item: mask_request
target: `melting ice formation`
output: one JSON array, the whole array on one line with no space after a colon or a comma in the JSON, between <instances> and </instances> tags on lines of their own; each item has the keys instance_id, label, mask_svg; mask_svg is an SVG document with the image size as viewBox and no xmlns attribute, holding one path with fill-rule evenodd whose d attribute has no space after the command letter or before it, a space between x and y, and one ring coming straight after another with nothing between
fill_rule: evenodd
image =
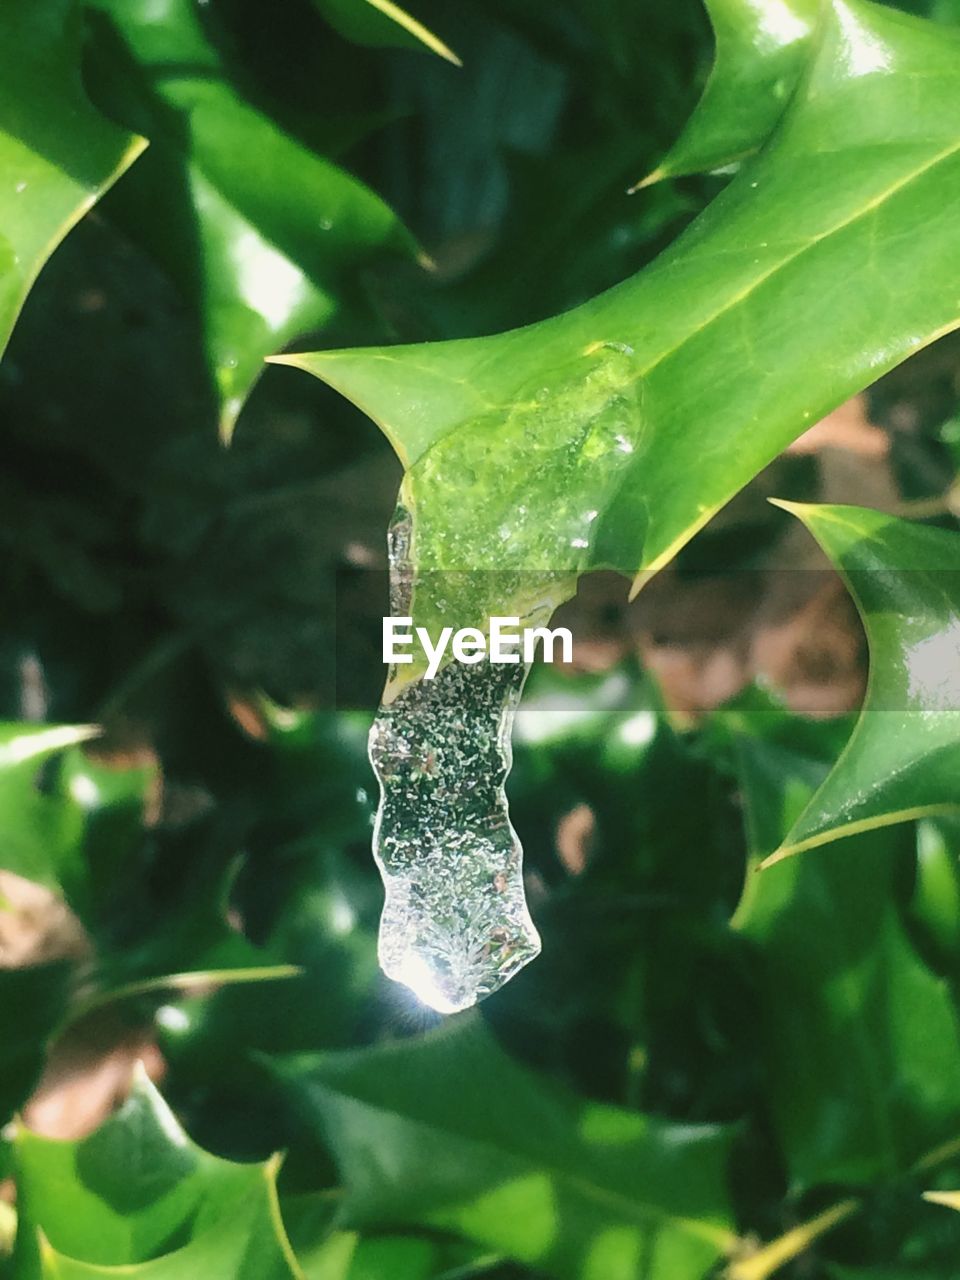
<instances>
[{"instance_id":1,"label":"melting ice formation","mask_svg":"<svg viewBox=\"0 0 960 1280\"><path fill-rule=\"evenodd\" d=\"M528 667L485 663L469 667L452 661L431 681L414 682L381 708L370 733L370 757L382 790L374 835L374 852L387 893L380 929L379 956L384 973L409 987L423 1003L445 1014L467 1008L496 990L540 951L540 940L526 906L522 878L522 848L509 820L504 784L512 762L510 740L513 721ZM391 609L405 614L410 601L409 518L401 509L391 529Z\"/></svg>"}]
</instances>

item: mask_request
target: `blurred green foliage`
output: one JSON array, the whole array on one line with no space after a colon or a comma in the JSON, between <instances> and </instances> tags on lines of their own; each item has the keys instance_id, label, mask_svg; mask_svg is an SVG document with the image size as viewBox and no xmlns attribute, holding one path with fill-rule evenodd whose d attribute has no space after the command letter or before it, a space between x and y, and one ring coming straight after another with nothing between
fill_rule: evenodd
<instances>
[{"instance_id":1,"label":"blurred green foliage","mask_svg":"<svg viewBox=\"0 0 960 1280\"><path fill-rule=\"evenodd\" d=\"M0 658L0 805L0 922L19 920L13 875L45 888L56 925L0 967L0 1123L27 1106L43 1070L83 1043L145 1038L163 1058L162 1097L141 1075L128 1102L83 1140L43 1138L18 1121L0 1136L0 1275L6 1280L92 1276L339 1280L703 1280L947 1278L960 1266L960 1217L920 1193L960 1187L960 830L933 807L954 801L955 742L873 732L867 773L897 775L905 757L933 796L927 815L754 870L771 851L821 829L801 816L840 754L851 725L792 716L769 691L751 690L695 728L679 728L633 660L599 676L534 672L518 721L510 794L544 953L484 1008L444 1025L379 975L374 954L381 889L368 853L375 796L365 750L368 710L378 694L382 545L400 470L372 423L318 382L261 367L262 357L294 340L325 347L465 337L544 319L584 301L650 263L724 185L719 175L679 177L627 198L626 188L670 153L712 64L708 23L696 0L418 2L414 15L464 66L422 48L386 6L293 0L268 10L250 0L9 0L0 19L0 330L15 318L28 276L113 176L138 134L151 144L50 260L24 308L0 368L0 546L5 570ZM861 522L852 546L830 544L828 507L808 517L841 567L869 550L891 576L887 595L861 598L875 658L901 663L907 641L954 634L957 593L922 589L914 552L951 571L957 523L945 505L935 532ZM786 99L783 47L758 47L755 24L737 28L756 136L745 140L741 97L718 138L688 134L673 173L724 163L763 141L771 96ZM905 492L948 493L957 468L955 389L899 460ZM700 537L693 575L772 528L767 516ZM592 844L581 866L558 855L557 827L582 805L593 814ZM24 164L41 188L27 242L16 203ZM800 66L810 33L793 28L786 64Z\"/></svg>"}]
</instances>

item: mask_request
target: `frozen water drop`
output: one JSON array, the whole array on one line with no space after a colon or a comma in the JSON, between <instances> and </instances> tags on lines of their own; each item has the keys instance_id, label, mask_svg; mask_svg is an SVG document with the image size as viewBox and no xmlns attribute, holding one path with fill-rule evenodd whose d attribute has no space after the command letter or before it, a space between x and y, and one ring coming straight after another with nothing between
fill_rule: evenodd
<instances>
[{"instance_id":1,"label":"frozen water drop","mask_svg":"<svg viewBox=\"0 0 960 1280\"><path fill-rule=\"evenodd\" d=\"M540 951L540 940L526 905L522 879L522 848L509 820L504 784L511 765L510 734L527 669L523 663L463 665L452 661L432 679L411 683L381 708L370 733L370 758L382 790L372 843L386 892L379 942L379 959L385 974L409 987L423 1003L445 1014L466 1008L498 989ZM401 510L391 530L391 606L397 614L409 612L411 575L409 517Z\"/></svg>"},{"instance_id":2,"label":"frozen water drop","mask_svg":"<svg viewBox=\"0 0 960 1280\"><path fill-rule=\"evenodd\" d=\"M379 945L380 962L387 975L409 986L423 1002L444 1013L464 1009L497 989L539 952L540 944L525 902L521 873L522 851L508 816L504 785L510 762L509 734L526 671L522 665L463 665L451 662L433 680L408 685L379 715L371 731L370 754L383 791L373 843L386 890Z\"/></svg>"}]
</instances>

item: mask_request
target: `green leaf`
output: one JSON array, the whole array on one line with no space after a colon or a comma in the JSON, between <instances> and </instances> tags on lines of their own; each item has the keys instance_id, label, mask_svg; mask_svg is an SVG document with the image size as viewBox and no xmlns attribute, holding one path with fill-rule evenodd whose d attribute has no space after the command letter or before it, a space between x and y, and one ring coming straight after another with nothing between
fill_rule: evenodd
<instances>
[{"instance_id":1,"label":"green leaf","mask_svg":"<svg viewBox=\"0 0 960 1280\"><path fill-rule=\"evenodd\" d=\"M938 1274L930 1271L919 1271L915 1268L889 1269L880 1269L873 1267L865 1269L832 1266L829 1271L830 1280L948 1280L947 1273Z\"/></svg>"},{"instance_id":2,"label":"green leaf","mask_svg":"<svg viewBox=\"0 0 960 1280\"><path fill-rule=\"evenodd\" d=\"M120 130L98 114L87 98L80 82L77 8L71 0L6 0L0 12L0 170L4 174L0 195L0 355L4 349L22 305L44 263L72 227L141 152L146 142Z\"/></svg>"},{"instance_id":3,"label":"green leaf","mask_svg":"<svg viewBox=\"0 0 960 1280\"><path fill-rule=\"evenodd\" d=\"M191 1142L146 1076L139 1072L131 1099L93 1134L77 1142L53 1141L18 1126L15 1142L20 1226L16 1274L26 1280L43 1275L84 1275L89 1273L68 1258L103 1267L148 1263L186 1243L192 1251L152 1265L145 1275L263 1276L265 1280L298 1275L280 1220L275 1188L278 1160L256 1165L239 1165L213 1156ZM192 1270L183 1267L185 1257L209 1259L211 1266Z\"/></svg>"},{"instance_id":4,"label":"green leaf","mask_svg":"<svg viewBox=\"0 0 960 1280\"><path fill-rule=\"evenodd\" d=\"M906 833L890 830L852 839L842 858L813 854L756 873L757 854L780 840L821 779L827 766L767 740L743 737L740 742L740 778L753 862L733 925L752 943L760 992L768 1097L795 1193L819 1184L873 1182L905 1173L920 1156L953 1135L960 1124L960 1030L947 986L923 965L909 943L896 909L896 889Z\"/></svg>"},{"instance_id":5,"label":"green leaf","mask_svg":"<svg viewBox=\"0 0 960 1280\"><path fill-rule=\"evenodd\" d=\"M782 504L803 521L844 576L863 618L870 647L870 673L864 706L852 734L835 767L768 861L773 861L841 837L914 818L960 812L956 782L960 758L960 683L957 674L960 538L956 533L919 526L872 510L850 507Z\"/></svg>"},{"instance_id":6,"label":"green leaf","mask_svg":"<svg viewBox=\"0 0 960 1280\"><path fill-rule=\"evenodd\" d=\"M960 323L960 224L950 213L960 190L960 35L856 0L835 0L825 18L812 68L775 137L666 254L630 281L560 317L499 336L446 343L282 357L340 388L383 427L406 467L400 502L413 516L413 612L420 625L485 625L490 614L530 615L572 594L578 573L604 566L642 575L661 568L736 491L809 424L911 353ZM403 679L416 678L423 666L402 667Z\"/></svg>"},{"instance_id":7,"label":"green leaf","mask_svg":"<svg viewBox=\"0 0 960 1280\"><path fill-rule=\"evenodd\" d=\"M291 1244L307 1280L373 1280L382 1276L394 1280L440 1280L454 1270L465 1278L473 1274L476 1251L455 1241L440 1240L426 1236L381 1234L365 1235L355 1231L330 1230L338 1199L334 1195L320 1192L283 1198L281 1205Z\"/></svg>"},{"instance_id":8,"label":"green leaf","mask_svg":"<svg viewBox=\"0 0 960 1280\"><path fill-rule=\"evenodd\" d=\"M4 836L0 867L44 886L63 896L87 926L96 926L104 905L116 903L114 892L126 860L142 838L145 796L157 773L153 764L121 768L93 761L77 747L100 732L95 726L52 726L0 723L0 827ZM96 987L76 1008L86 1011L117 999L169 989L190 990L216 983L251 982L289 977L300 971L252 945L227 923L226 887L221 876L214 895L200 893L170 926L134 945L127 943L120 952L101 954ZM39 787L42 766L63 751L57 772Z\"/></svg>"},{"instance_id":9,"label":"green leaf","mask_svg":"<svg viewBox=\"0 0 960 1280\"><path fill-rule=\"evenodd\" d=\"M156 774L153 765L118 768L91 760L77 745L99 733L94 726L51 726L0 723L0 828L3 832L0 867L60 893L94 933L105 906L116 903L114 891L132 851L142 838L145 793ZM209 989L212 984L247 983L291 977L300 970L277 962L228 926L224 902L201 896L192 910L177 916L176 925L137 945L126 944L119 952L103 946L81 996L68 963L0 971L0 1124L26 1099L42 1068L48 1042L63 1026L93 1009L122 999L174 990ZM56 772L40 786L42 768L62 752Z\"/></svg>"},{"instance_id":10,"label":"green leaf","mask_svg":"<svg viewBox=\"0 0 960 1280\"><path fill-rule=\"evenodd\" d=\"M0 970L0 1128L4 1125L31 1094L43 1067L48 1042L63 1019L68 1003L70 969L67 964L58 963Z\"/></svg>"},{"instance_id":11,"label":"green leaf","mask_svg":"<svg viewBox=\"0 0 960 1280\"><path fill-rule=\"evenodd\" d=\"M229 898L237 867L229 868L226 876L213 876L203 866L184 884L185 892L173 908L159 917L149 910L140 923L141 936L120 947L106 946L101 957L97 988L78 1006L81 1014L121 999L161 995L166 991L193 992L213 986L268 982L296 977L301 971L295 966L279 962L274 948L259 948L229 923Z\"/></svg>"},{"instance_id":12,"label":"green leaf","mask_svg":"<svg viewBox=\"0 0 960 1280\"><path fill-rule=\"evenodd\" d=\"M960 818L925 819L917 824L917 872L914 893L910 904L912 917L934 948L938 959L952 972L960 972Z\"/></svg>"},{"instance_id":13,"label":"green leaf","mask_svg":"<svg viewBox=\"0 0 960 1280\"><path fill-rule=\"evenodd\" d=\"M451 49L431 31L405 10L390 0L313 0L316 5L340 34L357 43L374 46L425 47L455 65L460 66L462 62Z\"/></svg>"},{"instance_id":14,"label":"green leaf","mask_svg":"<svg viewBox=\"0 0 960 1280\"><path fill-rule=\"evenodd\" d=\"M66 895L69 901L82 895L87 873L79 854L81 815L79 807L66 796L41 792L38 786L38 774L43 764L64 749L89 739L99 732L95 726L53 726L7 723L0 725L0 828L3 832L3 846L0 850L0 867Z\"/></svg>"},{"instance_id":15,"label":"green leaf","mask_svg":"<svg viewBox=\"0 0 960 1280\"><path fill-rule=\"evenodd\" d=\"M756 1246L751 1241L742 1255L730 1265L724 1275L724 1280L767 1280L788 1263L800 1257L815 1247L818 1240L857 1213L863 1205L855 1197L839 1202L812 1218L792 1227L770 1242Z\"/></svg>"},{"instance_id":16,"label":"green leaf","mask_svg":"<svg viewBox=\"0 0 960 1280\"><path fill-rule=\"evenodd\" d=\"M16 1210L4 1199L0 1204L0 1267L4 1267L5 1263L12 1253L15 1241L17 1220Z\"/></svg>"},{"instance_id":17,"label":"green leaf","mask_svg":"<svg viewBox=\"0 0 960 1280\"><path fill-rule=\"evenodd\" d=\"M262 358L306 332L325 326L338 311L359 268L381 252L415 253L414 243L395 215L378 196L331 161L300 144L243 99L232 86L192 0L90 0L98 22L91 78L99 97L119 119L132 120L154 141L149 163L116 193L111 209L159 260L200 314L207 363L220 406L222 433L229 436L245 399L262 368Z\"/></svg>"},{"instance_id":18,"label":"green leaf","mask_svg":"<svg viewBox=\"0 0 960 1280\"><path fill-rule=\"evenodd\" d=\"M822 6L821 0L705 0L716 38L716 59L703 94L680 137L654 172L638 184L637 190L667 178L715 170L741 160L755 152L767 138L784 111L810 53L811 40Z\"/></svg>"},{"instance_id":19,"label":"green leaf","mask_svg":"<svg viewBox=\"0 0 960 1280\"><path fill-rule=\"evenodd\" d=\"M824 9L823 0L705 0L716 40L715 60L702 96L681 135L655 170L634 187L635 191L665 179L728 168L753 154L766 142L782 116L810 58L817 26ZM952 0L932 0L917 6L937 22L957 22L960 12Z\"/></svg>"},{"instance_id":20,"label":"green leaf","mask_svg":"<svg viewBox=\"0 0 960 1280\"><path fill-rule=\"evenodd\" d=\"M60 1253L43 1240L41 1247L42 1269L39 1274L42 1280L126 1280L180 1280L196 1277L213 1280L291 1280L301 1280L302 1276L292 1257L288 1258L269 1234L272 1224L263 1213L254 1196L240 1197L232 1207L231 1217L185 1246L156 1259L140 1264L113 1266L85 1263Z\"/></svg>"},{"instance_id":21,"label":"green leaf","mask_svg":"<svg viewBox=\"0 0 960 1280\"><path fill-rule=\"evenodd\" d=\"M77 746L65 752L50 795L74 811L77 848L82 857L83 898L95 907L108 901L131 853L142 838L145 807L150 790L157 782L159 769L155 761L122 765L100 762Z\"/></svg>"},{"instance_id":22,"label":"green leaf","mask_svg":"<svg viewBox=\"0 0 960 1280\"><path fill-rule=\"evenodd\" d=\"M726 1137L720 1128L670 1125L633 1112L568 1097L513 1063L489 1036L479 1018L465 1016L424 1037L356 1052L286 1059L277 1067L309 1122L325 1134L339 1162L347 1189L342 1216L344 1227L422 1226L452 1231L478 1245L546 1269L553 1276L627 1280L642 1266L650 1280L700 1275L734 1242L723 1174Z\"/></svg>"}]
</instances>

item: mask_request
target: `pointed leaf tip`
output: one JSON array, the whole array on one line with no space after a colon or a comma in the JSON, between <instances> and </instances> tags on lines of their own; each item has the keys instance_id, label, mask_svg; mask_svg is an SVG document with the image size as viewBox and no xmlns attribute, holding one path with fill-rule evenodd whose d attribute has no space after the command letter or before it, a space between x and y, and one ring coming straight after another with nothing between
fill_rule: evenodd
<instances>
[{"instance_id":1,"label":"pointed leaf tip","mask_svg":"<svg viewBox=\"0 0 960 1280\"><path fill-rule=\"evenodd\" d=\"M956 1191L949 1192L933 1191L922 1192L923 1198L925 1201L952 1209L956 1211L960 1211L960 1192Z\"/></svg>"},{"instance_id":2,"label":"pointed leaf tip","mask_svg":"<svg viewBox=\"0 0 960 1280\"><path fill-rule=\"evenodd\" d=\"M631 195L635 194L644 189L654 185L665 179L669 176L668 171L664 166L659 166L643 178L628 188L626 194Z\"/></svg>"},{"instance_id":3,"label":"pointed leaf tip","mask_svg":"<svg viewBox=\"0 0 960 1280\"><path fill-rule=\"evenodd\" d=\"M803 518L801 514L809 504L798 503L783 499L770 496L767 500L770 504L783 510L801 519Z\"/></svg>"},{"instance_id":4,"label":"pointed leaf tip","mask_svg":"<svg viewBox=\"0 0 960 1280\"><path fill-rule=\"evenodd\" d=\"M369 4L420 42L428 49L458 68L463 66L462 61L454 51L431 30L391 0L368 0Z\"/></svg>"}]
</instances>

